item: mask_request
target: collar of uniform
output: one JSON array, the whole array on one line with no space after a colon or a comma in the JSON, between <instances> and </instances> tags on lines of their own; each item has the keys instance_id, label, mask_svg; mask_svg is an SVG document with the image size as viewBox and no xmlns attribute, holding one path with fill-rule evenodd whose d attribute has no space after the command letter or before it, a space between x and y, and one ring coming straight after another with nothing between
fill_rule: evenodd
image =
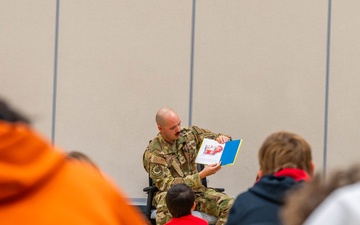
<instances>
[{"instance_id":1,"label":"collar of uniform","mask_svg":"<svg viewBox=\"0 0 360 225\"><path fill-rule=\"evenodd\" d=\"M172 143L168 143L162 136L160 132L158 135L158 139L160 144L162 147L163 153L167 155L168 154L175 154L181 164L187 163L185 162L187 161L186 159L183 152L183 147L186 143L186 139L182 136L178 137L180 138L176 140Z\"/></svg>"},{"instance_id":2,"label":"collar of uniform","mask_svg":"<svg viewBox=\"0 0 360 225\"><path fill-rule=\"evenodd\" d=\"M186 139L182 136L181 135L177 141L176 139L176 149L178 156L178 158L181 164L183 164L187 161L184 154L183 149L186 144Z\"/></svg>"},{"instance_id":3,"label":"collar of uniform","mask_svg":"<svg viewBox=\"0 0 360 225\"><path fill-rule=\"evenodd\" d=\"M172 143L167 142L163 137L160 132L158 135L158 139L161 146L162 150L164 154L170 154L175 153L173 154L178 154L177 147L177 140Z\"/></svg>"}]
</instances>

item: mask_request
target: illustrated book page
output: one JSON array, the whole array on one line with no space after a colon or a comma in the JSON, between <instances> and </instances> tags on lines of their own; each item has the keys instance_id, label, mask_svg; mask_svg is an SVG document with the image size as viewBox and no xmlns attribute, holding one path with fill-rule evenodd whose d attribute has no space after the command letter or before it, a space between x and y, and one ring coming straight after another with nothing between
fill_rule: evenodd
<instances>
[{"instance_id":1,"label":"illustrated book page","mask_svg":"<svg viewBox=\"0 0 360 225\"><path fill-rule=\"evenodd\" d=\"M242 139L229 141L223 144L218 143L216 140L209 139L205 138L202 143L199 150L195 161L196 163L208 165L209 164L214 164L220 162L221 162L222 166L228 165L232 165L234 164L236 159L242 143Z\"/></svg>"}]
</instances>

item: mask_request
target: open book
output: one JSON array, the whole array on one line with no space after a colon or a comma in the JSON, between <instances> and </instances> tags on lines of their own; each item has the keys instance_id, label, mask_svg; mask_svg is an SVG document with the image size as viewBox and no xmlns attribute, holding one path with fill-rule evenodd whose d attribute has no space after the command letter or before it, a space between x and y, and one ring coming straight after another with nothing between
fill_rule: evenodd
<instances>
[{"instance_id":1,"label":"open book","mask_svg":"<svg viewBox=\"0 0 360 225\"><path fill-rule=\"evenodd\" d=\"M214 164L220 162L221 162L222 166L228 165L232 165L234 164L242 143L242 139L229 141L223 144L220 144L215 140L204 138L201 145L196 158L195 161L196 163L208 165L209 164Z\"/></svg>"}]
</instances>

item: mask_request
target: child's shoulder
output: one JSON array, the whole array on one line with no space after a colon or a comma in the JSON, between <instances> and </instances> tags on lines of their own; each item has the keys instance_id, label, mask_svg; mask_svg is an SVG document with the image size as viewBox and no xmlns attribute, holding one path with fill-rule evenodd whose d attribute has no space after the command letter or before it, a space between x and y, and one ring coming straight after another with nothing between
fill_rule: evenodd
<instances>
[{"instance_id":1,"label":"child's shoulder","mask_svg":"<svg viewBox=\"0 0 360 225\"><path fill-rule=\"evenodd\" d=\"M194 222L197 222L193 224L196 225L194 224L198 225L208 225L208 222L204 219L193 215L189 215Z\"/></svg>"},{"instance_id":2,"label":"child's shoulder","mask_svg":"<svg viewBox=\"0 0 360 225\"><path fill-rule=\"evenodd\" d=\"M196 216L190 214L190 215L183 216L178 218L173 218L167 223L165 225L200 225L208 225L208 222L206 220Z\"/></svg>"}]
</instances>

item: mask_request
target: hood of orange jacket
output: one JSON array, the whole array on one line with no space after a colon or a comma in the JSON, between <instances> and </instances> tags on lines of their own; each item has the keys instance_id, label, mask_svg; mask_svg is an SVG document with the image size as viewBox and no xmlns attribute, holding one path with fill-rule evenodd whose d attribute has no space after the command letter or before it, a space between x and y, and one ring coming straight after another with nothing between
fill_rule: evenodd
<instances>
[{"instance_id":1,"label":"hood of orange jacket","mask_svg":"<svg viewBox=\"0 0 360 225\"><path fill-rule=\"evenodd\" d=\"M66 160L65 153L48 142L25 124L15 123L7 123L0 120L0 218L1 224L10 224L14 225L27 224L47 225L80 224L94 225L98 224L121 225L143 225L147 223L140 211L130 204L123 193L114 186L112 182L88 165L84 166L81 162Z\"/></svg>"},{"instance_id":2,"label":"hood of orange jacket","mask_svg":"<svg viewBox=\"0 0 360 225\"><path fill-rule=\"evenodd\" d=\"M52 145L26 125L21 123L8 123L0 120L0 200L9 199L23 194L48 179L65 161L65 155L60 151L55 151Z\"/></svg>"}]
</instances>

